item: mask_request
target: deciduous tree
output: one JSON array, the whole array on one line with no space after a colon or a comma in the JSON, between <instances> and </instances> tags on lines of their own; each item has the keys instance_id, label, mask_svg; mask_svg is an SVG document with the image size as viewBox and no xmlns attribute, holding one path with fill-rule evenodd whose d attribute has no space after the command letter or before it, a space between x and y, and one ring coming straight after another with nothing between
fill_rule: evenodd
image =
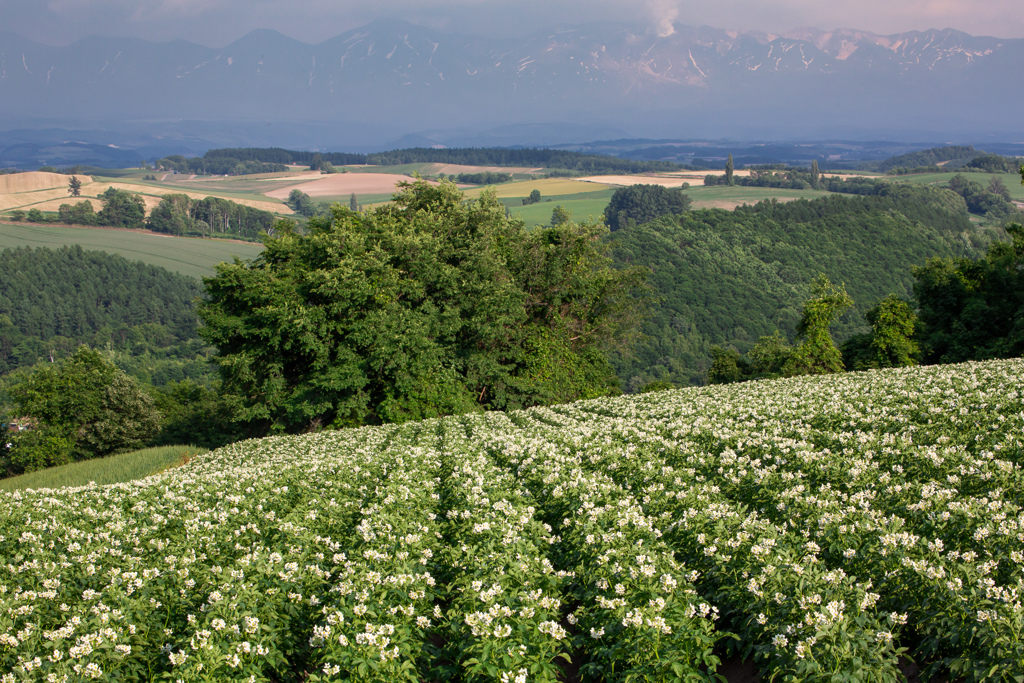
<instances>
[{"instance_id":1,"label":"deciduous tree","mask_svg":"<svg viewBox=\"0 0 1024 683\"><path fill-rule=\"evenodd\" d=\"M829 327L844 311L853 305L853 301L846 292L844 284L834 285L824 274L820 274L815 280L812 286L812 297L804 302L802 317L797 328L799 344L782 370L787 376L841 372L845 369L840 352L830 334Z\"/></svg>"},{"instance_id":2,"label":"deciduous tree","mask_svg":"<svg viewBox=\"0 0 1024 683\"><path fill-rule=\"evenodd\" d=\"M145 206L140 196L124 190L120 190L110 187L98 197L104 205L98 215L98 224L127 228L142 228L145 220Z\"/></svg>"},{"instance_id":3,"label":"deciduous tree","mask_svg":"<svg viewBox=\"0 0 1024 683\"><path fill-rule=\"evenodd\" d=\"M871 332L861 335L856 335L843 344L842 355L847 368L855 370L911 366L917 364L920 356L920 348L916 340L917 328L917 316L909 303L894 295L889 295L866 313L865 318L871 326Z\"/></svg>"},{"instance_id":4,"label":"deciduous tree","mask_svg":"<svg viewBox=\"0 0 1024 683\"><path fill-rule=\"evenodd\" d=\"M80 460L139 448L159 430L159 415L150 399L134 381L96 351L83 346L72 356L61 363L43 366L31 374L28 379L10 389L10 395L19 415L28 416L70 444L72 458ZM48 440L45 445L48 449L54 445Z\"/></svg>"},{"instance_id":5,"label":"deciduous tree","mask_svg":"<svg viewBox=\"0 0 1024 683\"><path fill-rule=\"evenodd\" d=\"M660 185L638 184L616 190L604 212L605 221L611 231L619 230L627 226L631 220L636 224L643 224L665 215L675 215L685 213L690 207L691 199L678 188L667 188Z\"/></svg>"},{"instance_id":6,"label":"deciduous tree","mask_svg":"<svg viewBox=\"0 0 1024 683\"><path fill-rule=\"evenodd\" d=\"M635 326L646 270L612 270L602 248L603 226L571 224L531 231L509 217L491 192L471 203L449 182L436 186L419 181L401 186L392 204L359 214L335 204L332 216L312 218L308 236L287 232L266 241L265 251L255 261L219 265L215 277L207 279L208 300L199 306L205 338L217 347L225 393L235 399L240 419L265 431L299 431L321 427L410 420L485 408L502 409L602 395L614 390L614 376L602 351L609 346L625 343Z\"/></svg>"}]
</instances>

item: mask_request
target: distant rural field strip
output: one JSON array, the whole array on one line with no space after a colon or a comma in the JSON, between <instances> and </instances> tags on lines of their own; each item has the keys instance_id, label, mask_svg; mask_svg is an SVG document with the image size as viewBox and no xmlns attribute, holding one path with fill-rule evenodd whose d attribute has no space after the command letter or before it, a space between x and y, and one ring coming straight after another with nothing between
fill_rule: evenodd
<instances>
[{"instance_id":1,"label":"distant rural field strip","mask_svg":"<svg viewBox=\"0 0 1024 683\"><path fill-rule=\"evenodd\" d=\"M0 175L0 195L35 191L56 188L67 189L70 177L61 173L33 172L19 173ZM89 176L79 174L78 178L84 183L88 183L94 180Z\"/></svg>"},{"instance_id":2,"label":"distant rural field strip","mask_svg":"<svg viewBox=\"0 0 1024 683\"><path fill-rule=\"evenodd\" d=\"M749 187L729 187L719 186L707 187L700 186L691 188L686 192L692 199L692 209L722 209L731 210L742 205L752 205L764 200L770 199L780 202L788 202L797 199L812 199L830 194L826 191Z\"/></svg>"},{"instance_id":3,"label":"distant rural field strip","mask_svg":"<svg viewBox=\"0 0 1024 683\"><path fill-rule=\"evenodd\" d=\"M377 194L394 192L396 184L400 182L410 182L414 180L408 176L395 174L356 173L331 174L309 182L295 184L265 192L266 196L283 200L287 198L292 190L298 189L311 197L335 196L354 193L359 194Z\"/></svg>"},{"instance_id":4,"label":"distant rural field strip","mask_svg":"<svg viewBox=\"0 0 1024 683\"><path fill-rule=\"evenodd\" d=\"M214 264L231 260L235 256L245 259L255 258L262 250L262 244L167 236L123 230L96 228L74 228L50 225L27 225L0 223L0 248L29 247L42 247L57 248L67 245L79 245L86 249L118 254L132 260L138 260L189 276L200 277L213 275Z\"/></svg>"},{"instance_id":5,"label":"distant rural field strip","mask_svg":"<svg viewBox=\"0 0 1024 683\"><path fill-rule=\"evenodd\" d=\"M624 175L603 175L579 178L579 182L597 183L605 185L620 186L628 186L640 184L653 185L660 185L666 187L679 187L685 182L689 182L690 178L683 176L660 176Z\"/></svg>"},{"instance_id":6,"label":"distant rural field strip","mask_svg":"<svg viewBox=\"0 0 1024 683\"><path fill-rule=\"evenodd\" d=\"M610 188L611 184L601 185L596 183L584 184L577 179L555 178L548 179L519 181L470 189L465 192L466 198L477 198L486 189L493 188L496 192L498 198L502 199L528 196L534 188L541 193L542 198L565 195L584 193L590 191L599 191Z\"/></svg>"},{"instance_id":7,"label":"distant rural field strip","mask_svg":"<svg viewBox=\"0 0 1024 683\"><path fill-rule=\"evenodd\" d=\"M424 165L423 170L420 172L424 175L435 175L441 173L448 174L473 173L480 173L485 172L515 174L524 173L536 173L541 172L541 169L536 167L511 167L489 166L472 166L453 164L434 163Z\"/></svg>"},{"instance_id":8,"label":"distant rural field strip","mask_svg":"<svg viewBox=\"0 0 1024 683\"><path fill-rule=\"evenodd\" d=\"M70 197L67 190L70 176L60 174L40 172L30 172L0 176L0 211L20 209L37 209L56 212L61 204L89 201L97 212L102 206L97 197L109 188L128 191L140 195L148 212L158 205L163 195L175 193L185 194L194 199L202 199L216 193L201 188L193 189L164 188L156 186L98 179L87 176L79 176L83 181L80 197ZM240 197L230 197L231 201L247 206L280 214L292 214L291 208L278 202Z\"/></svg>"}]
</instances>

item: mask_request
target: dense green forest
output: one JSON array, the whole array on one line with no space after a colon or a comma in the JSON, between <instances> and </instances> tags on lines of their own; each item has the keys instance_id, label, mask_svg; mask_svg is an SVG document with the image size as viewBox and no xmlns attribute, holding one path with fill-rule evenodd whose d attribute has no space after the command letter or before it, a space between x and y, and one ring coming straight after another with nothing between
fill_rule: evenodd
<instances>
[{"instance_id":1,"label":"dense green forest","mask_svg":"<svg viewBox=\"0 0 1024 683\"><path fill-rule=\"evenodd\" d=\"M203 295L202 286L197 280L120 256L70 246L55 250L20 248L0 251L0 370L0 375L44 361L50 362L70 355L83 342L97 348L106 348L122 353L124 369L150 383L165 384L169 381L210 376L204 344L198 339L194 301Z\"/></svg>"},{"instance_id":2,"label":"dense green forest","mask_svg":"<svg viewBox=\"0 0 1024 683\"><path fill-rule=\"evenodd\" d=\"M201 175L240 175L281 172L287 171L288 167L283 163L266 162L255 159L240 159L236 157L222 155L218 156L208 153L202 157L187 158L181 155L173 155L159 159L154 164L158 170L170 171ZM224 152L245 150L218 150Z\"/></svg>"},{"instance_id":3,"label":"dense green forest","mask_svg":"<svg viewBox=\"0 0 1024 683\"><path fill-rule=\"evenodd\" d=\"M454 148L447 149L413 148L366 154L294 151L277 148L228 148L208 151L203 157L188 159L178 156L168 157L157 162L158 166L191 173L231 173L232 163L296 164L311 165L316 157L334 165L396 165L416 163L439 163L478 166L516 167L522 166L569 170L587 174L606 173L634 173L676 171L684 167L672 162L658 161L640 161L552 149Z\"/></svg>"},{"instance_id":4,"label":"dense green forest","mask_svg":"<svg viewBox=\"0 0 1024 683\"><path fill-rule=\"evenodd\" d=\"M862 314L891 293L910 298L914 281L912 269L933 257L977 256L988 238L971 225L962 199L950 190L906 185L887 185L866 196L831 196L811 201L801 200L783 204L771 201L729 210L697 210L616 231L611 238L614 257L620 265L642 265L651 269L650 282L662 296L631 354L617 354L613 362L628 392L658 379L684 385L703 383L711 362L711 347L730 345L745 353L761 337L779 330L787 339L795 336L802 301L808 296L810 282L821 272L836 283L844 283L856 306L839 319L834 331L841 340L867 328Z\"/></svg>"}]
</instances>

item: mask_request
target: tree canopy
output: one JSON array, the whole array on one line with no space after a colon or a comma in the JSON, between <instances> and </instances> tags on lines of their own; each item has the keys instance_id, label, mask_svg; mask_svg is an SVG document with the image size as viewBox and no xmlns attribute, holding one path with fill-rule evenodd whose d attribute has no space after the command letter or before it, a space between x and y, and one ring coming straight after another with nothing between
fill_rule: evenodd
<instances>
[{"instance_id":1,"label":"tree canopy","mask_svg":"<svg viewBox=\"0 0 1024 683\"><path fill-rule=\"evenodd\" d=\"M636 224L643 224L665 215L675 215L683 213L689 209L692 200L679 189L671 189L660 185L638 184L617 189L613 194L609 203L604 212L605 221L611 231L615 231L625 227L632 221Z\"/></svg>"},{"instance_id":2,"label":"tree canopy","mask_svg":"<svg viewBox=\"0 0 1024 683\"><path fill-rule=\"evenodd\" d=\"M894 295L890 295L864 314L871 327L870 333L852 336L842 347L842 356L847 369L858 370L893 367L903 367L916 365L920 354L920 347L915 338L918 332L917 325L918 320L911 304Z\"/></svg>"},{"instance_id":3,"label":"tree canopy","mask_svg":"<svg viewBox=\"0 0 1024 683\"><path fill-rule=\"evenodd\" d=\"M142 354L141 344L153 351L196 340L197 321L193 301L203 293L198 280L113 254L84 250L78 245L55 249L25 247L0 251L0 271L6 275L0 279L0 374L33 364L42 359L54 360L70 355L81 343L114 348L136 348L136 354Z\"/></svg>"},{"instance_id":4,"label":"tree canopy","mask_svg":"<svg viewBox=\"0 0 1024 683\"><path fill-rule=\"evenodd\" d=\"M62 363L41 366L24 380L9 390L18 415L33 418L48 437L45 444L31 439L23 448L52 450L55 442L66 444L71 459L80 460L139 448L158 431L160 417L148 395L143 392L136 382L103 357L100 353L83 346ZM33 459L27 454L19 456L17 442L13 450L16 461L31 463Z\"/></svg>"},{"instance_id":5,"label":"tree canopy","mask_svg":"<svg viewBox=\"0 0 1024 683\"><path fill-rule=\"evenodd\" d=\"M914 288L923 329L921 344L925 362L944 363L1020 356L1024 350L1024 226L1012 224L1005 228L1012 241L991 243L986 256L980 259L959 258L931 259L925 266L915 270L916 281Z\"/></svg>"},{"instance_id":6,"label":"tree canopy","mask_svg":"<svg viewBox=\"0 0 1024 683\"><path fill-rule=\"evenodd\" d=\"M502 409L585 398L615 392L616 379L603 351L629 340L645 297L645 268L612 269L602 247L603 226L568 223L529 232L488 192L479 201L465 202L460 191L448 182L435 187L420 181L400 186L392 204L359 214L335 204L332 216L312 218L306 236L284 228L266 242L265 251L254 260L218 265L217 276L206 279L208 300L201 305L202 333L217 349L224 390L235 402L240 420L266 431L301 431L320 427L403 421L486 408Z\"/></svg>"},{"instance_id":7,"label":"tree canopy","mask_svg":"<svg viewBox=\"0 0 1024 683\"><path fill-rule=\"evenodd\" d=\"M145 206L142 199L139 195L124 190L120 190L110 187L98 196L104 206L98 214L98 224L127 228L143 228L145 216Z\"/></svg>"},{"instance_id":8,"label":"tree canopy","mask_svg":"<svg viewBox=\"0 0 1024 683\"><path fill-rule=\"evenodd\" d=\"M642 326L643 334L628 355L613 354L613 360L628 392L657 379L684 385L703 383L712 360L711 346L733 346L741 353L749 352L758 339L778 329L787 340L795 339L802 303L810 293L809 284L818 273L825 273L833 282L845 281L857 308L841 317L832 329L837 342L868 330L862 315L890 293L910 299L915 279L911 269L933 257L977 256L988 235L972 226L962 198L947 189L887 182L860 188L867 196L832 195L811 201L766 202L733 210L699 209L616 231L610 236L616 263L648 266L652 271L650 281L661 297Z\"/></svg>"},{"instance_id":9,"label":"tree canopy","mask_svg":"<svg viewBox=\"0 0 1024 683\"><path fill-rule=\"evenodd\" d=\"M853 305L853 301L847 293L844 285L835 285L822 273L812 282L812 297L804 302L802 316L797 328L797 337L801 341L784 367L783 372L788 375L839 373L845 369L841 355L832 338L829 328L844 311Z\"/></svg>"}]
</instances>

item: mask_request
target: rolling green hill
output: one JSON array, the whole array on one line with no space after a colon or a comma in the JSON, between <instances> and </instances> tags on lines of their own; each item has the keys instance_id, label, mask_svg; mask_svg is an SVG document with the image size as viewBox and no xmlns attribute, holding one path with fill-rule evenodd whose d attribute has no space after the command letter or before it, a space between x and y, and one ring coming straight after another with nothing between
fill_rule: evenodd
<instances>
[{"instance_id":1,"label":"rolling green hill","mask_svg":"<svg viewBox=\"0 0 1024 683\"><path fill-rule=\"evenodd\" d=\"M766 202L732 211L700 209L613 233L611 240L614 256L619 265L644 265L652 270L650 281L661 297L631 355L616 354L615 367L628 392L656 379L685 385L703 383L710 362L710 347L729 344L744 353L761 337L777 329L792 339L811 280L823 272L834 282L845 284L856 305L832 331L839 340L865 329L862 313L890 293L909 298L913 281L912 268L935 256L976 255L987 239L973 227L948 190L902 186L891 196L854 197L835 195L811 201L802 200L786 203Z\"/></svg>"},{"instance_id":2,"label":"rolling green hill","mask_svg":"<svg viewBox=\"0 0 1024 683\"><path fill-rule=\"evenodd\" d=\"M80 245L83 249L103 251L164 268L171 271L197 278L212 275L214 264L231 260L235 256L246 259L253 258L262 251L262 244L221 240L176 237L112 229L73 228L55 225L0 223L0 249L20 247L45 247L56 248L67 245Z\"/></svg>"}]
</instances>

